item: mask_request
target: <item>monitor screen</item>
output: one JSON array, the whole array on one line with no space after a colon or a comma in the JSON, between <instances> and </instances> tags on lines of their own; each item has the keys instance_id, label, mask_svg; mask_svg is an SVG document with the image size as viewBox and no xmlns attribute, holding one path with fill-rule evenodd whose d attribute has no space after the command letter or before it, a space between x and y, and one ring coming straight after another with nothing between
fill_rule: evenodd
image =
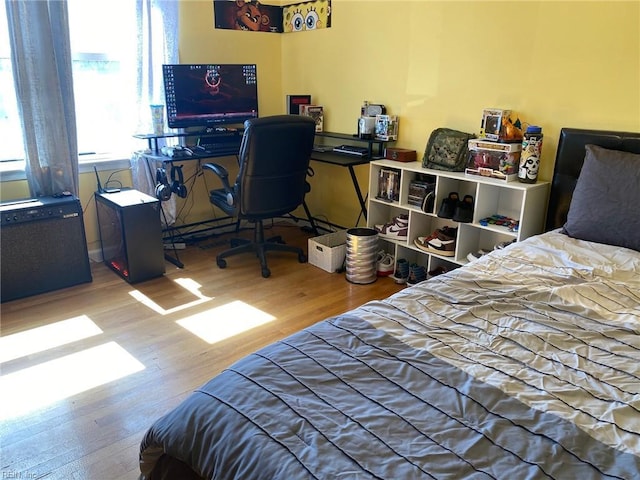
<instances>
[{"instance_id":1,"label":"monitor screen","mask_svg":"<svg viewBox=\"0 0 640 480\"><path fill-rule=\"evenodd\" d=\"M163 72L168 124L170 128L203 127L227 124L242 124L245 120L258 117L257 82L256 64L175 64L173 65L163 65Z\"/></svg>"}]
</instances>

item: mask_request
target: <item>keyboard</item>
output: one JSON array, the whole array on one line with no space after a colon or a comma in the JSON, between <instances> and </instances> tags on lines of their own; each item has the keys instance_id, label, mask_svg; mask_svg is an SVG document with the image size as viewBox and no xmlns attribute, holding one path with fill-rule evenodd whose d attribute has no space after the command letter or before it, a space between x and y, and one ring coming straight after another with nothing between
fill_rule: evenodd
<instances>
[{"instance_id":1,"label":"keyboard","mask_svg":"<svg viewBox=\"0 0 640 480\"><path fill-rule=\"evenodd\" d=\"M192 149L196 153L200 154L219 155L236 155L239 153L242 137L237 137L231 141L227 140L214 143L201 143Z\"/></svg>"},{"instance_id":2,"label":"keyboard","mask_svg":"<svg viewBox=\"0 0 640 480\"><path fill-rule=\"evenodd\" d=\"M363 157L368 156L369 152L368 148L366 147L350 145L341 145L333 147L333 152L341 153Z\"/></svg>"}]
</instances>

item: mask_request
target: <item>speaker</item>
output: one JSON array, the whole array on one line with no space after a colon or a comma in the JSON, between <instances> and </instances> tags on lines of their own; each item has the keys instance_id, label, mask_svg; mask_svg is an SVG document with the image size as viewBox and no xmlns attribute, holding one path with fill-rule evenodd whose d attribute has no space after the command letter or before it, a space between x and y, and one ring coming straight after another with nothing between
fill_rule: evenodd
<instances>
[{"instance_id":1,"label":"speaker","mask_svg":"<svg viewBox=\"0 0 640 480\"><path fill-rule=\"evenodd\" d=\"M92 281L81 205L77 197L70 196L61 198L44 197L0 204L1 225L0 240L1 289L0 300L3 302L72 286Z\"/></svg>"}]
</instances>

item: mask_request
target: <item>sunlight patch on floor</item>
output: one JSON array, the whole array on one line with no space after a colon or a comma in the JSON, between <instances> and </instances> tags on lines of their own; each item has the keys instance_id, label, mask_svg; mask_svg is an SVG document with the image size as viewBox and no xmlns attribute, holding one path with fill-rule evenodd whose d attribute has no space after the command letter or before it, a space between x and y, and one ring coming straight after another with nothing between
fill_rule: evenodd
<instances>
[{"instance_id":1,"label":"sunlight patch on floor","mask_svg":"<svg viewBox=\"0 0 640 480\"><path fill-rule=\"evenodd\" d=\"M144 369L143 365L114 341L105 344L62 357L8 374L0 377L0 419L3 420L25 414L68 397L121 378Z\"/></svg>"},{"instance_id":2,"label":"sunlight patch on floor","mask_svg":"<svg viewBox=\"0 0 640 480\"><path fill-rule=\"evenodd\" d=\"M6 362L44 351L103 333L101 329L85 314L77 317L57 322L7 336L0 337L0 363Z\"/></svg>"},{"instance_id":3,"label":"sunlight patch on floor","mask_svg":"<svg viewBox=\"0 0 640 480\"><path fill-rule=\"evenodd\" d=\"M176 278L173 281L192 294L198 299L169 309L165 309L156 302L143 293L138 290L134 290L129 293L133 298L157 313L162 315L166 315L198 305L208 301L212 300L212 297L207 297L200 292L201 285L189 278Z\"/></svg>"},{"instance_id":4,"label":"sunlight patch on floor","mask_svg":"<svg viewBox=\"0 0 640 480\"><path fill-rule=\"evenodd\" d=\"M236 301L181 319L176 322L181 326L211 344L221 341L243 332L272 321L277 318L254 307L241 301Z\"/></svg>"}]
</instances>

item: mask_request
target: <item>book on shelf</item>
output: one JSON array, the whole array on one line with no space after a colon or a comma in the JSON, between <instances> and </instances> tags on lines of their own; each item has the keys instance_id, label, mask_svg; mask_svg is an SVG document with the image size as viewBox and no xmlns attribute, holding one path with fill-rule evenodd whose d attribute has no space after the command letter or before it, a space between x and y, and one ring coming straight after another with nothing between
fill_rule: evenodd
<instances>
[{"instance_id":1,"label":"book on shelf","mask_svg":"<svg viewBox=\"0 0 640 480\"><path fill-rule=\"evenodd\" d=\"M323 106L310 104L308 105L300 105L300 115L308 116L314 119L316 123L316 132L323 132L324 122L324 115Z\"/></svg>"},{"instance_id":2,"label":"book on shelf","mask_svg":"<svg viewBox=\"0 0 640 480\"><path fill-rule=\"evenodd\" d=\"M306 95L302 94L300 95L286 95L286 110L287 114L300 114L299 109L300 105L307 105L311 104L311 95Z\"/></svg>"}]
</instances>

